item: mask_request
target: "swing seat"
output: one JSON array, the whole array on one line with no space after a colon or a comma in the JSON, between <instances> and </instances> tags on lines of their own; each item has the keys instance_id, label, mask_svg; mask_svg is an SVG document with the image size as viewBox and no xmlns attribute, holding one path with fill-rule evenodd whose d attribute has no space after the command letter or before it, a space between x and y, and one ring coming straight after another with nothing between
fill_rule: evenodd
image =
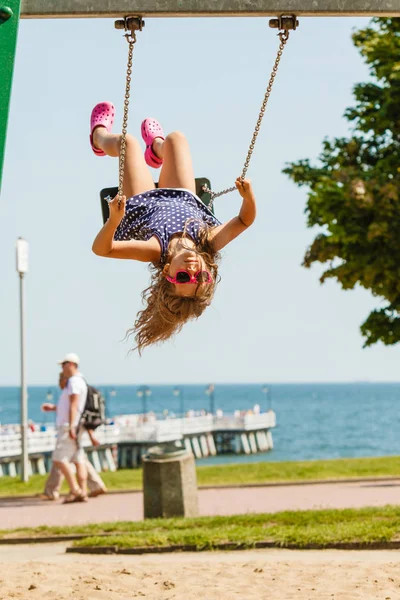
<instances>
[{"instance_id":1,"label":"swing seat","mask_svg":"<svg viewBox=\"0 0 400 600\"><path fill-rule=\"evenodd\" d=\"M109 216L109 210L108 203L106 199L110 195L112 199L117 195L118 191L118 187L108 187L110 188L105 188L100 191L101 206L103 222L104 224L106 222ZM205 178L196 178L195 182L196 184L196 194L206 206L209 206L211 199L210 193L204 191L203 186L207 185L208 189L212 187L209 179ZM158 183L155 183L156 187L158 187Z\"/></svg>"}]
</instances>

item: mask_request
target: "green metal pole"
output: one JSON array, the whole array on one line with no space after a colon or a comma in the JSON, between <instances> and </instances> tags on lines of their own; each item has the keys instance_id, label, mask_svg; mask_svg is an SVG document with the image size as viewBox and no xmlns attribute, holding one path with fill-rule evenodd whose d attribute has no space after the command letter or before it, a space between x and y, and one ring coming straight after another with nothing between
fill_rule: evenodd
<instances>
[{"instance_id":1,"label":"green metal pole","mask_svg":"<svg viewBox=\"0 0 400 600\"><path fill-rule=\"evenodd\" d=\"M12 80L15 56L18 27L20 15L20 10L21 0L6 0L5 4L0 0L0 105L0 192L1 190L2 176L4 159L8 118L12 84Z\"/></svg>"}]
</instances>

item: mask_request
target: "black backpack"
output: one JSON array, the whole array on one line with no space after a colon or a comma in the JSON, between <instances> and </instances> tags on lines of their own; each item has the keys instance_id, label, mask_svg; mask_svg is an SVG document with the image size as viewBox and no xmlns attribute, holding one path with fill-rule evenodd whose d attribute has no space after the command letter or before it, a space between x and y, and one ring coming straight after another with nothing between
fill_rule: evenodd
<instances>
[{"instance_id":1,"label":"black backpack","mask_svg":"<svg viewBox=\"0 0 400 600\"><path fill-rule=\"evenodd\" d=\"M85 406L81 418L80 423L85 429L94 430L98 428L101 425L105 423L105 400L101 392L94 387L87 384L87 396Z\"/></svg>"}]
</instances>

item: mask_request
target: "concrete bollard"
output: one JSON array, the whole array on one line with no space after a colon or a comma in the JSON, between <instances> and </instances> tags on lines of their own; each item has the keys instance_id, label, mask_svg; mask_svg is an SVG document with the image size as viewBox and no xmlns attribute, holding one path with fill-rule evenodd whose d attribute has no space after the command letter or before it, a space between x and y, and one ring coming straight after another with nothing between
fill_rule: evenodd
<instances>
[{"instance_id":1,"label":"concrete bollard","mask_svg":"<svg viewBox=\"0 0 400 600\"><path fill-rule=\"evenodd\" d=\"M194 456L185 449L178 449L175 445L157 446L150 449L148 454L143 459L144 518L170 517L193 517L198 516L198 501L195 462Z\"/></svg>"}]
</instances>

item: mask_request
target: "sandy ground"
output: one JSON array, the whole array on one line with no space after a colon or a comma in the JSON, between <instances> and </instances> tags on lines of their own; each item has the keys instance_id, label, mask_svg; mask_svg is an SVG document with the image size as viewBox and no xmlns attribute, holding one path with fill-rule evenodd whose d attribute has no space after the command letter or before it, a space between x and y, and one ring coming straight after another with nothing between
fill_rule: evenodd
<instances>
[{"instance_id":1,"label":"sandy ground","mask_svg":"<svg viewBox=\"0 0 400 600\"><path fill-rule=\"evenodd\" d=\"M395 551L372 551L366 552L261 550L244 552L153 555L127 557L70 555L65 554L65 544L47 545L0 547L0 599L97 600L129 600L136 598L172 600L224 599L259 600L333 600L400 600L400 553Z\"/></svg>"},{"instance_id":2,"label":"sandy ground","mask_svg":"<svg viewBox=\"0 0 400 600\"><path fill-rule=\"evenodd\" d=\"M400 505L400 480L386 482L382 481L329 483L323 484L287 485L275 487L270 486L199 489L199 507L200 515L225 515L325 508L357 508L365 506L382 506L386 504ZM143 519L143 493L107 494L91 500L86 504L62 505L60 501L56 503L47 503L34 498L27 498L0 499L0 520L1 528L11 528L27 526L52 525L70 525L110 521L139 520Z\"/></svg>"}]
</instances>

